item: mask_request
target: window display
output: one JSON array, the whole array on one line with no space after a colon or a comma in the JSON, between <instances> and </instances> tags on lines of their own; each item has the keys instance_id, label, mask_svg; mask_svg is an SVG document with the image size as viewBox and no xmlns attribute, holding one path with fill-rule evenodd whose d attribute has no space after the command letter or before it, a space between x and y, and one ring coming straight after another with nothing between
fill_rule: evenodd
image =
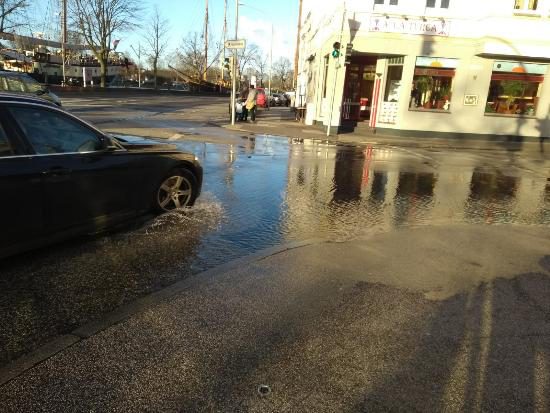
<instances>
[{"instance_id":1,"label":"window display","mask_svg":"<svg viewBox=\"0 0 550 413\"><path fill-rule=\"evenodd\" d=\"M538 2L538 0L515 0L515 2L514 9L519 10L530 10L532 11L537 10Z\"/></svg>"},{"instance_id":2,"label":"window display","mask_svg":"<svg viewBox=\"0 0 550 413\"><path fill-rule=\"evenodd\" d=\"M452 82L457 64L457 59L422 57L417 57L411 93L411 98L409 108L419 110L428 110L449 111L450 107L452 91Z\"/></svg>"},{"instance_id":3,"label":"window display","mask_svg":"<svg viewBox=\"0 0 550 413\"><path fill-rule=\"evenodd\" d=\"M540 95L541 85L544 80L544 75L547 70L547 65L518 62L502 62L496 61L494 65L490 84L485 112L489 114L492 113L503 115L518 116L535 116Z\"/></svg>"}]
</instances>

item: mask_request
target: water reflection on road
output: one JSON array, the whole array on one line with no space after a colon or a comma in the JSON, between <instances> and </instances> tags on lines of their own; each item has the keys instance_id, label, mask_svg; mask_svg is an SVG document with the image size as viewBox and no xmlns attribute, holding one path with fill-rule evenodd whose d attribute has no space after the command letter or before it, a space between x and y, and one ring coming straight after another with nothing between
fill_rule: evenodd
<instances>
[{"instance_id":1,"label":"water reflection on road","mask_svg":"<svg viewBox=\"0 0 550 413\"><path fill-rule=\"evenodd\" d=\"M325 144L318 141L299 141L271 137L243 138L239 145L219 145L188 141L175 143L181 148L193 152L200 158L205 170L203 195L195 208L159 217L138 228L91 239L78 240L0 262L0 366L37 347L47 341L138 297L159 289L189 275L264 248L289 241L323 238L340 241L362 237L373 231L388 231L405 226L451 223L547 225L550 221L550 162L533 154L509 153L505 151L447 151L409 150L386 147L361 147Z\"/></svg>"},{"instance_id":2,"label":"water reflection on road","mask_svg":"<svg viewBox=\"0 0 550 413\"><path fill-rule=\"evenodd\" d=\"M226 209L228 216L220 231L206 236L202 243L196 267L204 268L261 248L287 241L323 238L340 241L361 237L373 231L388 231L402 226L453 223L480 223L491 224L510 223L540 225L550 223L550 162L538 158L522 157L504 152L414 151L385 147L378 148L323 144L317 141L289 141L267 137L254 140L244 139L242 145L225 146L194 143L181 143L182 148L195 152L202 160L208 175L204 189L213 193Z\"/></svg>"}]
</instances>

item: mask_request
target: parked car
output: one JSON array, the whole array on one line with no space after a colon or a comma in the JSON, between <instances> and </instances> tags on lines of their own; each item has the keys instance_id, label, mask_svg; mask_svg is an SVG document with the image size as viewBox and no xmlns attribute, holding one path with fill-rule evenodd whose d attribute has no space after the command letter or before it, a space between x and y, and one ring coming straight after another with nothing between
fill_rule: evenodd
<instances>
[{"instance_id":1,"label":"parked car","mask_svg":"<svg viewBox=\"0 0 550 413\"><path fill-rule=\"evenodd\" d=\"M266 96L265 89L263 88L257 88L257 93L258 91L256 102L258 107L266 108L268 105L267 94Z\"/></svg>"},{"instance_id":2,"label":"parked car","mask_svg":"<svg viewBox=\"0 0 550 413\"><path fill-rule=\"evenodd\" d=\"M278 106L280 102L280 97L278 93L273 93L270 97L270 101L272 102L272 106Z\"/></svg>"},{"instance_id":3,"label":"parked car","mask_svg":"<svg viewBox=\"0 0 550 413\"><path fill-rule=\"evenodd\" d=\"M169 87L173 90L179 90L183 91L188 92L190 91L190 87L189 84L182 82L172 82L171 87Z\"/></svg>"},{"instance_id":4,"label":"parked car","mask_svg":"<svg viewBox=\"0 0 550 413\"><path fill-rule=\"evenodd\" d=\"M47 86L41 84L27 74L26 73L6 71L0 71L0 92L2 91L12 93L37 96L41 98L52 102L61 108L62 104L58 96L51 92Z\"/></svg>"},{"instance_id":5,"label":"parked car","mask_svg":"<svg viewBox=\"0 0 550 413\"><path fill-rule=\"evenodd\" d=\"M107 135L71 114L38 98L8 96L0 93L0 192L4 201L0 205L0 258L77 235L97 232L148 211L162 212L193 205L201 190L202 180L202 168L194 155L178 151L175 146Z\"/></svg>"},{"instance_id":6,"label":"parked car","mask_svg":"<svg viewBox=\"0 0 550 413\"><path fill-rule=\"evenodd\" d=\"M283 93L273 93L272 96L273 104L276 106L288 106L289 100L287 96Z\"/></svg>"},{"instance_id":7,"label":"parked car","mask_svg":"<svg viewBox=\"0 0 550 413\"><path fill-rule=\"evenodd\" d=\"M74 77L70 77L69 79L68 77L66 84L69 86L83 86L83 79L81 78Z\"/></svg>"}]
</instances>

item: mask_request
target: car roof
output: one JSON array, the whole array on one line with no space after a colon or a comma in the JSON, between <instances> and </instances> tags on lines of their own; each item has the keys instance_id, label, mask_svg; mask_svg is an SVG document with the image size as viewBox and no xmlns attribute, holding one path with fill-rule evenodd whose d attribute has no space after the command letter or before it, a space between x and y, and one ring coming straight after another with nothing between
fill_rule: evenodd
<instances>
[{"instance_id":1,"label":"car roof","mask_svg":"<svg viewBox=\"0 0 550 413\"><path fill-rule=\"evenodd\" d=\"M0 102L11 102L30 103L48 106L58 107L54 103L39 97L27 96L7 93L5 92L0 92Z\"/></svg>"},{"instance_id":2,"label":"car roof","mask_svg":"<svg viewBox=\"0 0 550 413\"><path fill-rule=\"evenodd\" d=\"M28 74L24 72L8 71L4 70L0 70L0 75L14 76L18 76L27 75L28 77Z\"/></svg>"}]
</instances>

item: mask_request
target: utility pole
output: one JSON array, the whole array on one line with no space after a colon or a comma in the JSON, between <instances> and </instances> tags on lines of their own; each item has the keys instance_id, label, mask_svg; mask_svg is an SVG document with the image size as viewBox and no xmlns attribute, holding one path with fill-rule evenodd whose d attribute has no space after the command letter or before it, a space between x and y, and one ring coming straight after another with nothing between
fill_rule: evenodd
<instances>
[{"instance_id":1,"label":"utility pole","mask_svg":"<svg viewBox=\"0 0 550 413\"><path fill-rule=\"evenodd\" d=\"M297 85L297 80L299 65L299 58L300 38L301 24L302 16L302 12L303 0L299 0L299 14L297 32L296 46L294 63L294 67L293 86L295 90Z\"/></svg>"},{"instance_id":2,"label":"utility pole","mask_svg":"<svg viewBox=\"0 0 550 413\"><path fill-rule=\"evenodd\" d=\"M204 69L203 80L205 81L207 80L208 60L208 18L209 20L208 11L208 0L205 0L205 23L204 30L205 52L205 64Z\"/></svg>"},{"instance_id":3,"label":"utility pole","mask_svg":"<svg viewBox=\"0 0 550 413\"><path fill-rule=\"evenodd\" d=\"M236 75L237 57L237 49L233 49L233 53L232 76L232 83L231 106L231 124L235 126L235 109L236 89L236 85L237 79ZM235 0L235 40L239 39L238 38L238 31L239 9L239 0Z\"/></svg>"},{"instance_id":4,"label":"utility pole","mask_svg":"<svg viewBox=\"0 0 550 413\"><path fill-rule=\"evenodd\" d=\"M130 46L138 58L138 87L141 88L141 45L142 44L138 43L138 51L136 51L134 47L132 45Z\"/></svg>"},{"instance_id":5,"label":"utility pole","mask_svg":"<svg viewBox=\"0 0 550 413\"><path fill-rule=\"evenodd\" d=\"M222 47L222 51L220 59L221 80L220 84L223 85L224 81L225 69L224 71L225 59L225 45L227 34L227 0L224 0L224 20L223 31L222 38L223 36Z\"/></svg>"},{"instance_id":6,"label":"utility pole","mask_svg":"<svg viewBox=\"0 0 550 413\"><path fill-rule=\"evenodd\" d=\"M62 13L61 17L62 21L61 20L62 28L62 40L61 38L62 46L62 59L63 67L62 65L63 83L65 86L66 82L66 70L65 66L66 54L66 44L68 39L67 30L67 0L62 0Z\"/></svg>"},{"instance_id":7,"label":"utility pole","mask_svg":"<svg viewBox=\"0 0 550 413\"><path fill-rule=\"evenodd\" d=\"M269 83L268 87L269 91L269 95L270 95L272 94L272 89L271 91L272 83L272 67L273 47L273 41L274 33L273 22L271 25L271 41L269 63ZM268 95L268 100L269 98L269 96Z\"/></svg>"}]
</instances>

